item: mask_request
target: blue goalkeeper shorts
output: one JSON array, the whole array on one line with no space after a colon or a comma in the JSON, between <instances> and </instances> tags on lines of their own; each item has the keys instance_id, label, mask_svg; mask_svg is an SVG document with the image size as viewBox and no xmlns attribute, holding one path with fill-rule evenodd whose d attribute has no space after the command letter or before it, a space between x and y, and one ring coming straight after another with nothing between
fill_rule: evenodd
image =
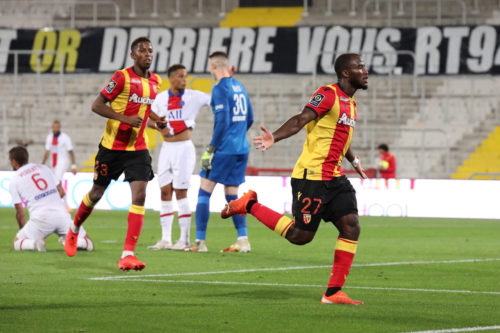
<instances>
[{"instance_id":1,"label":"blue goalkeeper shorts","mask_svg":"<svg viewBox=\"0 0 500 333\"><path fill-rule=\"evenodd\" d=\"M248 159L248 154L233 155L227 154L223 154L215 152L213 157L211 169L209 170L201 169L200 176L207 179L211 180L220 184L231 186L238 186L245 182L245 175Z\"/></svg>"}]
</instances>

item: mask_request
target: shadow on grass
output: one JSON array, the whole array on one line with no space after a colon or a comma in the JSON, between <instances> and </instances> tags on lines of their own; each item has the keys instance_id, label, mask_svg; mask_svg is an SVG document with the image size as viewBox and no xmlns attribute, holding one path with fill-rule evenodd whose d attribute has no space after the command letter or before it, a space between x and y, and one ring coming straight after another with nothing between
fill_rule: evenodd
<instances>
[{"instance_id":1,"label":"shadow on grass","mask_svg":"<svg viewBox=\"0 0 500 333\"><path fill-rule=\"evenodd\" d=\"M308 297L308 293L299 291L272 290L270 289L257 289L259 290L244 291L240 291L202 295L199 297L206 298L215 298L220 297L227 298L248 299L271 300L277 301L281 300L300 299L304 299L304 296ZM312 297L314 297L314 293L311 293Z\"/></svg>"},{"instance_id":2,"label":"shadow on grass","mask_svg":"<svg viewBox=\"0 0 500 333\"><path fill-rule=\"evenodd\" d=\"M81 302L75 303L50 303L42 305L30 305L8 306L0 306L0 311L31 311L68 309L107 309L111 308L116 309L123 308L128 310L131 306L130 300L128 300L121 302L105 303L97 304L93 303L85 304L81 304ZM213 306L213 304L207 303L198 303L194 304L184 303L172 303L167 300L164 302L156 302L134 303L132 307L137 308L176 307L204 307Z\"/></svg>"}]
</instances>

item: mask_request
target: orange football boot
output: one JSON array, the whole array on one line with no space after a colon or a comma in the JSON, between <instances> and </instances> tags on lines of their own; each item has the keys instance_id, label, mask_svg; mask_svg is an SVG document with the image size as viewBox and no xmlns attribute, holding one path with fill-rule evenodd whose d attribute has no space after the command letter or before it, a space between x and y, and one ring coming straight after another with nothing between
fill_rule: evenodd
<instances>
[{"instance_id":1,"label":"orange football boot","mask_svg":"<svg viewBox=\"0 0 500 333\"><path fill-rule=\"evenodd\" d=\"M139 259L135 256L129 255L125 257L120 259L118 263L118 268L124 271L128 271L132 269L138 271L140 271L146 267L146 264L137 260Z\"/></svg>"},{"instance_id":2,"label":"orange football boot","mask_svg":"<svg viewBox=\"0 0 500 333\"><path fill-rule=\"evenodd\" d=\"M252 200L257 202L257 193L252 190L247 191L244 195L236 200L232 200L227 204L225 206L221 213L221 218L226 219L236 214L243 215L248 213L246 209L248 202Z\"/></svg>"},{"instance_id":3,"label":"orange football boot","mask_svg":"<svg viewBox=\"0 0 500 333\"><path fill-rule=\"evenodd\" d=\"M78 233L73 233L70 227L66 236L65 241L64 248L67 255L71 257L75 255L77 251L77 247Z\"/></svg>"},{"instance_id":4,"label":"orange football boot","mask_svg":"<svg viewBox=\"0 0 500 333\"><path fill-rule=\"evenodd\" d=\"M323 292L323 296L321 300L321 304L340 304L359 305L364 304L363 302L350 299L346 294L341 291L339 291L336 293L328 297Z\"/></svg>"}]
</instances>

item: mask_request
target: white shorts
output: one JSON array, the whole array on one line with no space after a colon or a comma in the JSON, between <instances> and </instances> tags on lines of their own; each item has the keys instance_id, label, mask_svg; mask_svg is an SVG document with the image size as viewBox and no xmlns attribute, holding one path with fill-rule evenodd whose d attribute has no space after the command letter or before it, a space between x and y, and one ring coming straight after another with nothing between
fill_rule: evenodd
<instances>
[{"instance_id":1,"label":"white shorts","mask_svg":"<svg viewBox=\"0 0 500 333\"><path fill-rule=\"evenodd\" d=\"M190 181L194 169L196 157L195 147L191 140L185 140L187 141L173 142L163 142L160 153L158 163L158 181L160 188L172 183L174 189L186 189L190 188Z\"/></svg>"},{"instance_id":2,"label":"white shorts","mask_svg":"<svg viewBox=\"0 0 500 333\"><path fill-rule=\"evenodd\" d=\"M58 161L56 167L55 167L52 169L55 176L55 179L60 183L61 183L65 172L68 170L69 166L69 161Z\"/></svg>"},{"instance_id":3,"label":"white shorts","mask_svg":"<svg viewBox=\"0 0 500 333\"><path fill-rule=\"evenodd\" d=\"M50 214L50 221L45 221L37 219L30 219L21 230L17 233L16 237L19 239L27 239L36 240L50 236L52 233L56 233L59 236L66 236L68 230L72 221L70 214L66 212L55 212ZM79 237L84 237L86 234L86 232L82 226L79 233Z\"/></svg>"}]
</instances>

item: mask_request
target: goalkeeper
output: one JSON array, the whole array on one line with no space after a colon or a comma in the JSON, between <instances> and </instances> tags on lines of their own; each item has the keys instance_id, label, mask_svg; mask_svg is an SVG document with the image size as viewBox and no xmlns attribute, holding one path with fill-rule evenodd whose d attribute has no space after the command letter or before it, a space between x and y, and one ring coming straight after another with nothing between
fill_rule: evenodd
<instances>
[{"instance_id":1,"label":"goalkeeper","mask_svg":"<svg viewBox=\"0 0 500 333\"><path fill-rule=\"evenodd\" d=\"M239 185L244 183L249 150L249 145L246 137L246 133L253 123L253 110L247 93L243 85L232 77L232 70L229 66L227 54L223 52L214 52L209 57L210 72L218 84L213 88L211 105L214 116L214 128L211 141L201 159L200 187L196 209L196 245L190 250L200 252L208 251L206 243L206 233L209 216L209 210L210 198L215 187L219 183L224 185L225 195L227 202L237 199ZM237 233L237 241L221 252L250 252L245 216L234 215L233 220Z\"/></svg>"}]
</instances>

